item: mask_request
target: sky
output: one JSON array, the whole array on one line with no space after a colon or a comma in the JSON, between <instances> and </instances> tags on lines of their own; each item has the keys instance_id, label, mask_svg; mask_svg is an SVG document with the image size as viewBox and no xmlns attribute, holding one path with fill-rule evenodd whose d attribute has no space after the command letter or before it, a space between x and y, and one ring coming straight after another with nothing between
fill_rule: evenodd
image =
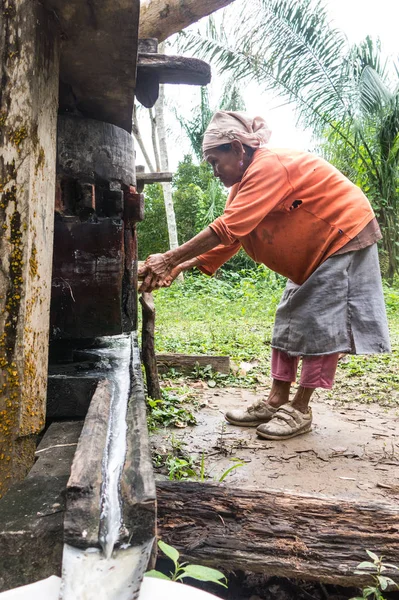
<instances>
[{"instance_id":1,"label":"sky","mask_svg":"<svg viewBox=\"0 0 399 600\"><path fill-rule=\"evenodd\" d=\"M399 38L397 30L397 25L399 21L399 0L327 0L326 3L334 24L345 33L351 43L359 42L367 35L380 38L385 53L399 56ZM259 114L266 119L272 131L272 136L270 144L276 147L290 147L298 149L311 149L312 145L310 133L297 128L296 121L292 106L280 107L278 102L260 92L257 84L251 84L245 88L244 98L247 112L254 115ZM176 86L170 85L165 87L167 100L170 106L176 107L184 114L189 115L192 108L199 103L199 88L192 86ZM184 153L190 152L190 145L173 116L170 112L166 120L172 125L168 136L174 141L169 145L170 151L169 156L170 170L175 170L179 161L183 158ZM213 72L213 83L209 85L210 98L217 100L219 93L217 81ZM146 123L143 110L143 136L149 137L149 129ZM144 164L138 150L137 157L138 164Z\"/></svg>"}]
</instances>

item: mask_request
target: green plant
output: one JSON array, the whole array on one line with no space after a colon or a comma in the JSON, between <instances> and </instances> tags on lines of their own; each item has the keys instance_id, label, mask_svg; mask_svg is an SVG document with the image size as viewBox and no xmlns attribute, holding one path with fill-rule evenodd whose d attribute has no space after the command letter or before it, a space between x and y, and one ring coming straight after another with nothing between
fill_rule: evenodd
<instances>
[{"instance_id":1,"label":"green plant","mask_svg":"<svg viewBox=\"0 0 399 600\"><path fill-rule=\"evenodd\" d=\"M162 392L162 398L158 400L147 399L148 414L147 419L149 429L152 430L162 426L166 427L170 426L183 427L196 424L196 420L190 409L184 406L181 398L176 394L164 389Z\"/></svg>"},{"instance_id":2,"label":"green plant","mask_svg":"<svg viewBox=\"0 0 399 600\"><path fill-rule=\"evenodd\" d=\"M183 582L182 579L189 578L205 582L212 582L227 588L227 579L223 573L215 569L199 565L179 562L180 555L178 551L173 547L160 540L158 542L158 546L163 553L173 562L174 570L169 573L169 576L157 570L151 570L146 573L145 576L158 578L176 582L178 581Z\"/></svg>"},{"instance_id":3,"label":"green plant","mask_svg":"<svg viewBox=\"0 0 399 600\"><path fill-rule=\"evenodd\" d=\"M234 464L223 472L221 475L214 477L219 483L222 483L232 471L238 468L245 466L245 463L240 459L236 457L229 458ZM208 478L206 474L205 461L205 453L203 452L201 456L200 471L199 475L197 475L196 479L201 482L205 482Z\"/></svg>"},{"instance_id":4,"label":"green plant","mask_svg":"<svg viewBox=\"0 0 399 600\"><path fill-rule=\"evenodd\" d=\"M234 462L234 464L223 472L221 476L220 475L218 480L220 483L224 481L229 474L234 470L241 467L245 466L245 464L241 459L234 457L229 459Z\"/></svg>"},{"instance_id":5,"label":"green plant","mask_svg":"<svg viewBox=\"0 0 399 600\"><path fill-rule=\"evenodd\" d=\"M179 481L197 477L197 474L193 467L193 461L191 457L184 458L180 458L172 455L168 455L165 462L165 466L167 470L168 474L169 480L175 480Z\"/></svg>"},{"instance_id":6,"label":"green plant","mask_svg":"<svg viewBox=\"0 0 399 600\"><path fill-rule=\"evenodd\" d=\"M370 575L373 581L372 585L365 587L362 591L362 596L353 598L350 600L363 600L367 598L371 600L385 600L383 593L385 591L390 587L395 587L399 590L399 586L390 578L383 575L383 572L387 570L387 568L399 570L399 567L388 563L383 563L383 557L379 557L374 553L368 550L365 550L372 561L365 561L359 564L354 574Z\"/></svg>"}]
</instances>

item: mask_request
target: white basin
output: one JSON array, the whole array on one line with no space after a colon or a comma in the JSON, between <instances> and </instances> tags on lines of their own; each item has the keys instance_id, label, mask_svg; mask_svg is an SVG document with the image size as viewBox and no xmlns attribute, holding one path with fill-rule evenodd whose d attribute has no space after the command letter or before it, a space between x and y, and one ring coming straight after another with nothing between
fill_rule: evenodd
<instances>
[{"instance_id":1,"label":"white basin","mask_svg":"<svg viewBox=\"0 0 399 600\"><path fill-rule=\"evenodd\" d=\"M139 600L209 600L217 598L217 597L187 585L154 578L144 578L141 588ZM38 582L1 593L0 594L0 600L58 600L59 596L61 579L55 576L52 576L47 579Z\"/></svg>"}]
</instances>

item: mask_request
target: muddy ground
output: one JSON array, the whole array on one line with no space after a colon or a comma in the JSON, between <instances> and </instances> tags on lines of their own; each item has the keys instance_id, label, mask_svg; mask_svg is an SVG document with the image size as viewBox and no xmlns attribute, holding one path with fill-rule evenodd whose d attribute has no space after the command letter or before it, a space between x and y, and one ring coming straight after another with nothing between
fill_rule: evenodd
<instances>
[{"instance_id":1,"label":"muddy ground","mask_svg":"<svg viewBox=\"0 0 399 600\"><path fill-rule=\"evenodd\" d=\"M257 437L255 429L231 426L222 417L228 408L244 407L268 393L265 387L254 390L238 388L209 388L203 383L194 384L200 409L195 413L198 425L179 429L160 429L152 435L153 454L164 455L169 453L194 458L195 471L199 472L202 453L207 477L218 481L223 473L233 464L232 459L240 459L244 466L235 469L227 476L225 483L236 487L281 490L360 500L399 503L399 409L383 407L377 404L341 403L322 392L312 402L314 426L310 433L285 441L268 441ZM229 575L229 589L225 591L213 585L202 587L219 596L231 600L345 600L361 594L359 590L338 588L326 585L237 572ZM388 599L399 599L399 591L384 595ZM157 477L167 477L165 468L159 468Z\"/></svg>"},{"instance_id":2,"label":"muddy ground","mask_svg":"<svg viewBox=\"0 0 399 600\"><path fill-rule=\"evenodd\" d=\"M225 422L223 416L226 409L243 407L262 397L263 391L238 388L197 389L199 402L202 407L196 414L197 425L183 429L160 429L151 437L155 451L161 454L169 451L172 442L176 447L176 440L182 441L182 453L195 458L197 466L204 451L206 476L217 480L232 464L232 459L240 459L245 465L229 473L226 483L242 487L270 488L336 497L344 497L360 500L399 501L399 410L395 408L385 408L375 404L366 405L354 403L343 406L331 399L319 397L312 402L314 426L310 433L284 441L269 441L257 437L255 429L232 426Z\"/></svg>"}]
</instances>

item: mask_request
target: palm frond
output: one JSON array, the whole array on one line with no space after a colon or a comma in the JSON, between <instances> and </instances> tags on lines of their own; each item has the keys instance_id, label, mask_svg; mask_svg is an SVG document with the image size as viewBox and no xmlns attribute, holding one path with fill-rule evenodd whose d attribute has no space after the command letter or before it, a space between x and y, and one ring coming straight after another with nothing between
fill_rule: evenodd
<instances>
[{"instance_id":1,"label":"palm frond","mask_svg":"<svg viewBox=\"0 0 399 600\"><path fill-rule=\"evenodd\" d=\"M324 5L320 1L310 0L253 0L241 6L241 12L226 22L223 32L214 31L206 37L197 33L185 33L185 48L210 61L222 72L228 71L232 73L236 81L255 80L265 89L278 89L288 101L294 101L298 107L300 120L307 125L318 126L330 119L337 121L350 112L350 99L352 95L352 81L347 77L348 63L344 60L348 52L348 45L345 36L330 25Z\"/></svg>"},{"instance_id":2,"label":"palm frond","mask_svg":"<svg viewBox=\"0 0 399 600\"><path fill-rule=\"evenodd\" d=\"M358 88L359 92L360 112L369 113L375 113L382 110L392 100L393 95L377 71L367 64L363 69L360 75Z\"/></svg>"}]
</instances>

